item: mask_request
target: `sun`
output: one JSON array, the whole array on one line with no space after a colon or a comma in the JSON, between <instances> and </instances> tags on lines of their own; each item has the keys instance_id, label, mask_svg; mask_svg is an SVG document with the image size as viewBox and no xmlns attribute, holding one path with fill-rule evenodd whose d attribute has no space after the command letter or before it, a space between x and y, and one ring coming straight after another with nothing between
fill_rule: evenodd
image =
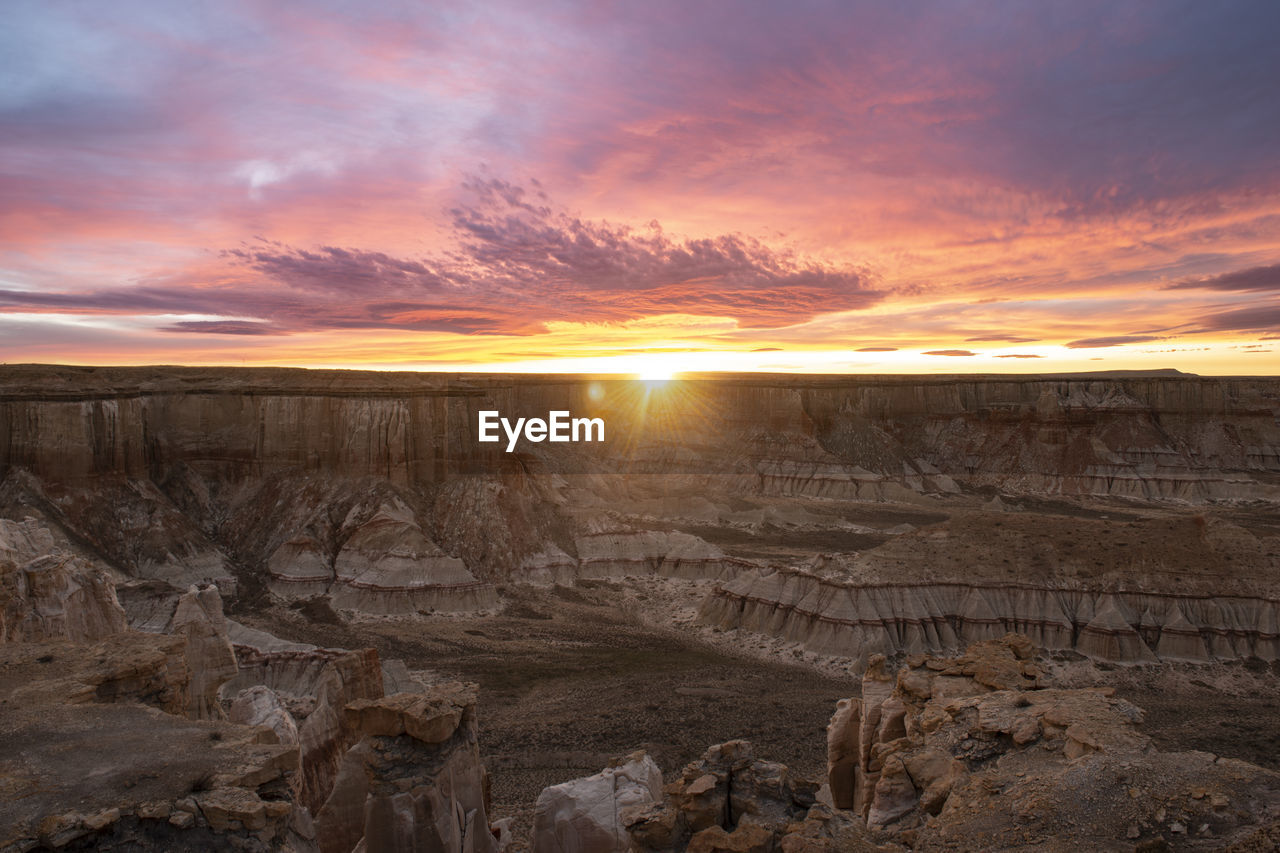
<instances>
[{"instance_id":1,"label":"sun","mask_svg":"<svg viewBox=\"0 0 1280 853\"><path fill-rule=\"evenodd\" d=\"M682 368L687 368L687 360L664 355L662 356L649 356L637 360L633 368L635 378L643 382L650 388L660 387L674 379L680 374Z\"/></svg>"},{"instance_id":2,"label":"sun","mask_svg":"<svg viewBox=\"0 0 1280 853\"><path fill-rule=\"evenodd\" d=\"M649 389L655 389L663 387L674 378L675 372L668 370L646 369L636 375L636 378L644 384Z\"/></svg>"}]
</instances>

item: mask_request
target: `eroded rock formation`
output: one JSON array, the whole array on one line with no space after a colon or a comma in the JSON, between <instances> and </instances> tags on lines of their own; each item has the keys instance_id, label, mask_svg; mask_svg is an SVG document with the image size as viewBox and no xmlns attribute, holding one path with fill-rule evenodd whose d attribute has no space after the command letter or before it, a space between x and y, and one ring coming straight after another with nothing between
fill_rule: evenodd
<instances>
[{"instance_id":1,"label":"eroded rock formation","mask_svg":"<svg viewBox=\"0 0 1280 853\"><path fill-rule=\"evenodd\" d=\"M409 693L349 703L344 710L344 724L361 738L343 756L331 793L316 815L319 846L324 853L345 853L357 849L371 853L396 853L408 850L473 851L477 853L496 853L498 848L487 819L483 775L478 752L474 685L447 683L432 686L424 693Z\"/></svg>"},{"instance_id":2,"label":"eroded rock formation","mask_svg":"<svg viewBox=\"0 0 1280 853\"><path fill-rule=\"evenodd\" d=\"M941 523L902 534L885 543L858 554L819 556L804 567L749 570L719 584L702 605L703 620L724 629L741 629L783 637L819 652L867 660L868 655L956 651L973 642L1019 631L1050 650L1072 649L1101 660L1135 663L1162 660L1204 661L1255 658L1270 661L1280 658L1280 590L1274 581L1280 565L1280 537L1258 535L1235 524L1191 514L1129 520L1063 519L1036 513L996 516L967 512Z\"/></svg>"},{"instance_id":3,"label":"eroded rock formation","mask_svg":"<svg viewBox=\"0 0 1280 853\"><path fill-rule=\"evenodd\" d=\"M265 703L268 715L278 708L289 718L279 724L287 732L290 721L297 732L300 765L298 798L303 805L316 813L329 796L345 753L362 735L344 723L344 710L350 702L376 700L383 696L383 675L376 649L328 649L283 641L273 636L232 622L229 627L238 669L236 676L221 687L220 695L225 699L256 704ZM254 699L267 689L274 698Z\"/></svg>"},{"instance_id":4,"label":"eroded rock formation","mask_svg":"<svg viewBox=\"0 0 1280 853\"><path fill-rule=\"evenodd\" d=\"M865 660L871 655L947 651L1012 631L1023 632L1048 649L1073 649L1098 660L1132 663L1166 660L1206 661L1254 658L1270 661L1280 658L1280 601L1252 596L1175 595L1153 592L1098 592L1085 588L1040 588L1031 585L959 583L863 584L827 579L802 571L782 569L767 573L749 573L718 586L702 605L703 621L727 629L745 629L796 641L815 651Z\"/></svg>"},{"instance_id":5,"label":"eroded rock formation","mask_svg":"<svg viewBox=\"0 0 1280 853\"><path fill-rule=\"evenodd\" d=\"M1199 753L1159 753L1136 728L1142 710L1115 696L1112 688L1056 689L1047 681L1035 647L1026 637L1013 635L974 644L956 658L913 657L897 674L886 671L884 657L873 657L863 680L861 697L840 702L828 730L828 778L833 805L860 815L871 829L886 829L919 849L1015 849L1031 843L1045 849L1116 849L1146 840L1182 838L1216 847L1280 816L1280 775L1240 761Z\"/></svg>"},{"instance_id":6,"label":"eroded rock formation","mask_svg":"<svg viewBox=\"0 0 1280 853\"><path fill-rule=\"evenodd\" d=\"M112 580L106 572L58 547L51 532L31 517L19 522L0 518L0 642L38 642L51 640L88 641L108 636L125 629L125 614L117 599Z\"/></svg>"}]
</instances>

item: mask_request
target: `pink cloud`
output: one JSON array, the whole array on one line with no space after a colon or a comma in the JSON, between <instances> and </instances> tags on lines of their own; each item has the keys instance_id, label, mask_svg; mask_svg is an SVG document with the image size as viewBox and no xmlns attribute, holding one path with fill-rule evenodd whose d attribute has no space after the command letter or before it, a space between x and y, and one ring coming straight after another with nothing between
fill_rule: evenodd
<instances>
[{"instance_id":1,"label":"pink cloud","mask_svg":"<svg viewBox=\"0 0 1280 853\"><path fill-rule=\"evenodd\" d=\"M666 313L729 317L744 327L768 328L795 324L827 311L866 308L883 298L859 270L814 261L735 233L689 240L666 235L655 223L643 229L583 219L553 207L541 193L496 180L472 181L473 201L450 212L458 238L453 252L416 258L335 246L301 249L263 240L221 253L227 264L222 283L199 286L182 282L76 292L0 290L0 307L8 310L140 314L199 314L255 318L263 323L197 321L170 325L167 330L225 334L259 334L316 329L392 328L465 333L535 334L549 322L617 322Z\"/></svg>"}]
</instances>

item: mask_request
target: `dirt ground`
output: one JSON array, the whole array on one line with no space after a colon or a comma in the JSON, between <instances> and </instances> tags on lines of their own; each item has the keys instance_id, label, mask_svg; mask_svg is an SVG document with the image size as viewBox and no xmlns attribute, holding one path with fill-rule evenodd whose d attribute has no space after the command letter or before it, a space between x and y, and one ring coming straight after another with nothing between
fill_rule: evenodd
<instances>
[{"instance_id":1,"label":"dirt ground","mask_svg":"<svg viewBox=\"0 0 1280 853\"><path fill-rule=\"evenodd\" d=\"M526 811L545 786L600 771L611 759L644 748L668 775L677 771L712 745L737 738L751 740L759 756L786 764L797 774L819 779L826 771L826 726L838 700L858 693L858 679L833 677L797 663L764 660L701 641L698 636L641 622L619 610L616 584L603 583L583 588L508 589L512 601L499 616L369 620L339 625L322 625L284 609L241 619L287 639L327 646L374 646L384 659L400 658L414 671L425 671L433 678L478 682L482 756L491 774L496 815Z\"/></svg>"},{"instance_id":2,"label":"dirt ground","mask_svg":"<svg viewBox=\"0 0 1280 853\"><path fill-rule=\"evenodd\" d=\"M1280 664L1268 665L1256 660L1207 666L1165 665L1101 673L1103 680L1116 685L1119 694L1145 710L1145 719L1139 730L1152 737L1156 747L1164 751L1198 750L1240 759L1280 772Z\"/></svg>"}]
</instances>

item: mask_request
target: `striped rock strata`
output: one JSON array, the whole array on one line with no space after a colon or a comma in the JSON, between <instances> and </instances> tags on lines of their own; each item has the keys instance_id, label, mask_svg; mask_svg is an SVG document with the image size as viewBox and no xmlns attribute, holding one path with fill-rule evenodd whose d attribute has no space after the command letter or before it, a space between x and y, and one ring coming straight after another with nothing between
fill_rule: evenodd
<instances>
[{"instance_id":1,"label":"striped rock strata","mask_svg":"<svg viewBox=\"0 0 1280 853\"><path fill-rule=\"evenodd\" d=\"M311 536L296 537L280 545L266 562L272 589L287 598L329 593L334 607L381 614L409 613L439 609L479 610L494 606L498 601L491 585L480 582L459 558L449 556L427 537L408 506L395 498L379 505L370 518L348 518L349 534L330 561L321 544Z\"/></svg>"},{"instance_id":2,"label":"striped rock strata","mask_svg":"<svg viewBox=\"0 0 1280 853\"><path fill-rule=\"evenodd\" d=\"M701 620L724 629L742 629L784 638L817 652L866 660L870 655L956 651L973 642L1018 631L1049 650L1071 649L1098 659L1132 663L1162 659L1200 661L1256 657L1269 661L1280 659L1280 600L1246 596L1181 595L1146 591L1101 592L1080 587L1001 583L854 583L825 578L800 570L751 571L719 584L701 606Z\"/></svg>"},{"instance_id":3,"label":"striped rock strata","mask_svg":"<svg viewBox=\"0 0 1280 853\"><path fill-rule=\"evenodd\" d=\"M673 383L659 392L624 382L603 383L572 378L461 376L324 371L10 366L0 370L0 515L28 505L135 577L163 578L179 585L234 576L266 580L280 594L305 597L324 587L351 607L377 613L486 607L493 599L486 586L531 571L558 572L557 551L576 560L574 538L594 535L577 522L578 511L600 512L660 495L675 482L703 490L868 501L993 486L1010 495L1077 495L1199 502L1280 499L1280 380L1203 378L1175 375L1047 377L738 377ZM590 445L522 444L515 453L475 441L476 418L481 409L529 415L560 409L605 417L609 441ZM634 559L627 545L618 555L588 553L601 572L613 572L610 561Z\"/></svg>"}]
</instances>

